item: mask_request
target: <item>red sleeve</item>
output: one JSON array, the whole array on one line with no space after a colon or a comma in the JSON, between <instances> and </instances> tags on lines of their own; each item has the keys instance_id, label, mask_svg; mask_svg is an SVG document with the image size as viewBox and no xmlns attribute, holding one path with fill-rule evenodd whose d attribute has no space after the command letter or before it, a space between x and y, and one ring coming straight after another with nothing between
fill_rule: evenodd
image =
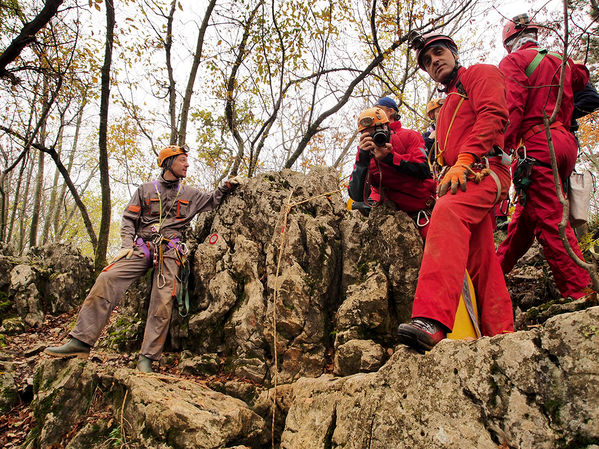
<instances>
[{"instance_id":1,"label":"red sleeve","mask_svg":"<svg viewBox=\"0 0 599 449\"><path fill-rule=\"evenodd\" d=\"M462 83L467 93L474 114L472 127L459 146L459 153L470 153L480 158L486 155L495 144L503 144L503 135L508 119L508 110L506 104L506 98L504 78L497 67L485 64L478 64L468 68L467 75L462 77Z\"/></svg>"},{"instance_id":2,"label":"red sleeve","mask_svg":"<svg viewBox=\"0 0 599 449\"><path fill-rule=\"evenodd\" d=\"M588 69L585 65L573 63L572 66L572 86L574 92L580 91L584 89L590 78Z\"/></svg>"},{"instance_id":3,"label":"red sleeve","mask_svg":"<svg viewBox=\"0 0 599 449\"><path fill-rule=\"evenodd\" d=\"M393 149L393 153L381 161L390 165L398 172L421 179L426 179L431 178L430 168L428 162L423 138L419 133L413 130L406 129L402 129L392 136L391 142Z\"/></svg>"},{"instance_id":4,"label":"red sleeve","mask_svg":"<svg viewBox=\"0 0 599 449\"><path fill-rule=\"evenodd\" d=\"M402 161L419 163L426 162L426 151L423 138L418 132L408 129L402 129L392 137L393 155L393 161L395 165L400 165Z\"/></svg>"},{"instance_id":5,"label":"red sleeve","mask_svg":"<svg viewBox=\"0 0 599 449\"><path fill-rule=\"evenodd\" d=\"M529 84L528 78L525 73L525 67L522 66L522 61L518 61L517 57L508 55L500 62L499 67L505 78L507 106L509 113L509 124L505 136L505 149L508 153L517 148L520 130L524 116L524 109L527 102L529 90L528 84Z\"/></svg>"}]
</instances>

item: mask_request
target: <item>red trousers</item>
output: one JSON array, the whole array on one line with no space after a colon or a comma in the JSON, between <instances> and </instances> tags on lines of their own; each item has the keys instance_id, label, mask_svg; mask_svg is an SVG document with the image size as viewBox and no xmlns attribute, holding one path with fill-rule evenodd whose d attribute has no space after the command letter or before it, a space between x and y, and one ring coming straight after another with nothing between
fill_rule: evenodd
<instances>
[{"instance_id":1,"label":"red trousers","mask_svg":"<svg viewBox=\"0 0 599 449\"><path fill-rule=\"evenodd\" d=\"M466 192L459 191L454 195L449 193L438 199L433 211L427 235L411 317L421 317L434 319L452 330L463 284L464 274L467 268L472 279L476 292L482 334L488 336L513 331L513 315L511 299L507 290L503 273L496 255L493 237L494 213L494 205L497 193L497 184L491 176L486 176L479 185L469 181ZM506 198L510 183L509 169L499 164L490 166L498 176L501 184L501 199Z\"/></svg>"},{"instance_id":2,"label":"red trousers","mask_svg":"<svg viewBox=\"0 0 599 449\"><path fill-rule=\"evenodd\" d=\"M549 167L534 165L531 177L531 183L527 191L527 202L525 206L517 205L512 220L509 225L507 238L499 247L497 253L504 273L510 272L520 257L526 253L536 237L542 246L545 257L551 269L557 286L562 296L577 299L587 294L587 288L591 282L588 272L577 265L568 255L559 236L558 224L561 220L563 209L557 197L552 171ZM552 130L552 134L560 176L563 179L567 179L572 172L576 161L577 151L577 144L570 132L559 130ZM539 133L529 140L526 145L527 155L548 163L548 150L544 133ZM565 235L574 251L582 260L583 258L574 233L568 221Z\"/></svg>"}]
</instances>

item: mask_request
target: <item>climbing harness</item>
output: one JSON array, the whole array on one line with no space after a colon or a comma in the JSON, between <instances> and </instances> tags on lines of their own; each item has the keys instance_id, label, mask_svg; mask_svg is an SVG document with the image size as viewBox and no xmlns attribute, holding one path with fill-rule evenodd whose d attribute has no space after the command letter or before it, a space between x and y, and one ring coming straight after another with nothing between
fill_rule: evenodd
<instances>
[{"instance_id":1,"label":"climbing harness","mask_svg":"<svg viewBox=\"0 0 599 449\"><path fill-rule=\"evenodd\" d=\"M180 184L174 199L169 208L163 214L163 203L158 181L154 181L153 185L159 201L159 217L158 222L152 225L152 230L153 234L150 242L145 242L142 238L138 238L136 243L140 246L146 258L152 265L156 271L156 285L160 290L166 286L166 278L164 272L164 252L169 249L174 249L176 263L179 267L179 274L175 275L172 295L177 297L177 302L179 313L182 317L186 316L189 312L189 299L188 284L190 268L187 259L188 251L187 247L178 237L174 238L167 238L161 233L163 224L176 203L183 187ZM181 285L177 294L176 290L176 280ZM150 262L150 246L153 250L153 257Z\"/></svg>"},{"instance_id":2,"label":"climbing harness","mask_svg":"<svg viewBox=\"0 0 599 449\"><path fill-rule=\"evenodd\" d=\"M525 146L521 145L516 152L518 160L516 167L513 174L513 181L517 196L517 201L521 206L525 206L527 201L527 191L532 181L532 174L534 165L552 169L551 165L538 160L537 159L527 155ZM562 181L562 185L564 185L563 179Z\"/></svg>"},{"instance_id":3,"label":"climbing harness","mask_svg":"<svg viewBox=\"0 0 599 449\"><path fill-rule=\"evenodd\" d=\"M529 79L541 62L545 57L545 56L550 55L555 57L563 61L563 55L554 52L550 52L546 49L536 48L531 49L536 50L537 54L530 63L525 70L525 74ZM565 63L569 66L569 62Z\"/></svg>"}]
</instances>

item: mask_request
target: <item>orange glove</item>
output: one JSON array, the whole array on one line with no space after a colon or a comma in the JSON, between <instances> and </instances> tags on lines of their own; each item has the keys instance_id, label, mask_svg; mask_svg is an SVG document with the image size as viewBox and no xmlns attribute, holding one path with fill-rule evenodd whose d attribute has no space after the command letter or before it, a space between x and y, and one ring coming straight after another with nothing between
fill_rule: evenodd
<instances>
[{"instance_id":1,"label":"orange glove","mask_svg":"<svg viewBox=\"0 0 599 449\"><path fill-rule=\"evenodd\" d=\"M451 193L456 195L458 186L459 185L462 191L466 191L466 174L467 170L466 168L475 162L475 156L469 153L460 153L455 164L449 169L443 178L438 188L438 196L440 197L447 193L448 190L451 186Z\"/></svg>"}]
</instances>

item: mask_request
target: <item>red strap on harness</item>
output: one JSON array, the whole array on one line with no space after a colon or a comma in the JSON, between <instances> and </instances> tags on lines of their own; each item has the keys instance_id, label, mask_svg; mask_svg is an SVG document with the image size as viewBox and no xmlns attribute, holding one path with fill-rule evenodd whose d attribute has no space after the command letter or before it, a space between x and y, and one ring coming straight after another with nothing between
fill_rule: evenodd
<instances>
[{"instance_id":1,"label":"red strap on harness","mask_svg":"<svg viewBox=\"0 0 599 449\"><path fill-rule=\"evenodd\" d=\"M542 124L537 124L532 127L524 133L522 138L524 142L528 140L535 135L545 130L545 126ZM567 131L562 122L556 121L550 125L550 129L561 129Z\"/></svg>"}]
</instances>

